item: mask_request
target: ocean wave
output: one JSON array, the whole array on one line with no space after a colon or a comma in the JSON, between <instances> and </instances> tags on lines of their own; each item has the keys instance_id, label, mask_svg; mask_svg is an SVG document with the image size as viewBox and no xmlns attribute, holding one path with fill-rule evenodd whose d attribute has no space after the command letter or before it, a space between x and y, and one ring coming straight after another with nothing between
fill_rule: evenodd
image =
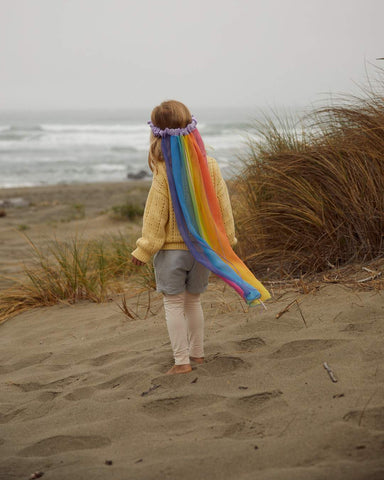
<instances>
[{"instance_id":1,"label":"ocean wave","mask_svg":"<svg viewBox=\"0 0 384 480\"><path fill-rule=\"evenodd\" d=\"M204 142L206 146L209 146L216 150L227 149L231 149L239 147L246 141L243 135L237 134L228 135L224 136L215 134L217 135L204 135Z\"/></svg>"},{"instance_id":2,"label":"ocean wave","mask_svg":"<svg viewBox=\"0 0 384 480\"><path fill-rule=\"evenodd\" d=\"M38 138L42 133L42 129L38 126L26 126L20 127L22 126L9 125L11 126L4 126L0 127L0 142L4 142L8 140L13 141L22 141L30 139Z\"/></svg>"},{"instance_id":3,"label":"ocean wave","mask_svg":"<svg viewBox=\"0 0 384 480\"><path fill-rule=\"evenodd\" d=\"M114 146L109 149L113 152L124 153L134 153L139 151L140 150L135 147L129 146Z\"/></svg>"},{"instance_id":4,"label":"ocean wave","mask_svg":"<svg viewBox=\"0 0 384 480\"><path fill-rule=\"evenodd\" d=\"M92 148L105 147L113 151L135 151L143 152L148 150L149 130L147 126L139 124L126 125L120 124L44 124L40 125L22 126L17 127L13 125L0 131L0 151L9 150L23 150L27 148L32 151L43 150L56 150L72 148ZM233 148L245 141L244 131L232 128L227 125L216 125L201 131L205 143L219 149Z\"/></svg>"},{"instance_id":5,"label":"ocean wave","mask_svg":"<svg viewBox=\"0 0 384 480\"><path fill-rule=\"evenodd\" d=\"M94 147L117 148L123 148L138 151L144 151L148 149L148 136L143 134L128 135L122 134L94 133L80 133L57 134L53 133L33 136L24 135L24 136L0 135L0 151L8 149L15 150L22 149L39 150L54 149L58 150L68 148L90 148Z\"/></svg>"},{"instance_id":6,"label":"ocean wave","mask_svg":"<svg viewBox=\"0 0 384 480\"><path fill-rule=\"evenodd\" d=\"M134 124L42 124L41 127L43 131L52 132L71 132L69 133L78 132L113 133L145 133L149 134L148 127L144 125Z\"/></svg>"},{"instance_id":7,"label":"ocean wave","mask_svg":"<svg viewBox=\"0 0 384 480\"><path fill-rule=\"evenodd\" d=\"M110 172L127 171L127 169L126 165L119 164L115 164L103 163L102 164L94 165L92 169L92 171L103 172Z\"/></svg>"},{"instance_id":8,"label":"ocean wave","mask_svg":"<svg viewBox=\"0 0 384 480\"><path fill-rule=\"evenodd\" d=\"M1 188L7 189L8 188L15 188L30 187L34 187L40 185L44 185L43 181L40 183L36 183L36 181L24 182L19 179L14 179L16 180L4 181L6 182L0 184Z\"/></svg>"},{"instance_id":9,"label":"ocean wave","mask_svg":"<svg viewBox=\"0 0 384 480\"><path fill-rule=\"evenodd\" d=\"M128 133L140 132L149 134L149 128L147 125L139 124L27 124L21 123L19 124L14 124L0 125L0 132L5 131L16 131L25 132L29 131L58 132L93 132L100 133L105 132Z\"/></svg>"},{"instance_id":10,"label":"ocean wave","mask_svg":"<svg viewBox=\"0 0 384 480\"><path fill-rule=\"evenodd\" d=\"M128 118L128 123L122 118L110 119L106 117L94 122L91 116L83 122L75 117L72 124L67 116L50 118L38 116L31 117L27 115L11 120L5 117L0 128L0 187L5 188L17 186L52 185L62 183L82 183L104 181L120 181L125 179L128 172L146 170L150 130L145 121L140 123L134 117ZM218 120L213 123L202 122L198 126L207 148L207 153L217 159L224 175L236 164L237 155L246 142L245 131L237 124Z\"/></svg>"},{"instance_id":11,"label":"ocean wave","mask_svg":"<svg viewBox=\"0 0 384 480\"><path fill-rule=\"evenodd\" d=\"M32 125L24 124L26 125L21 124L23 125L12 125L8 126L8 131L17 132L33 132L37 131L38 132L43 131L43 129L41 125Z\"/></svg>"}]
</instances>

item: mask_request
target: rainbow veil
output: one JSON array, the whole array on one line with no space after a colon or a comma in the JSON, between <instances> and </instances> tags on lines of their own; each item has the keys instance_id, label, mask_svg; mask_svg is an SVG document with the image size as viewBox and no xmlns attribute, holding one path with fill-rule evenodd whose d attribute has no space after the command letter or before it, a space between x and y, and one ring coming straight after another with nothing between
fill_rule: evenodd
<instances>
[{"instance_id":1,"label":"rainbow veil","mask_svg":"<svg viewBox=\"0 0 384 480\"><path fill-rule=\"evenodd\" d=\"M192 122L186 128L168 129L161 130L148 121L155 136L162 138L161 143L172 202L179 231L183 239L194 258L236 290L249 305L259 304L271 297L269 293L235 253L228 240L214 186L210 176L204 144L196 127L196 119L192 116Z\"/></svg>"}]
</instances>

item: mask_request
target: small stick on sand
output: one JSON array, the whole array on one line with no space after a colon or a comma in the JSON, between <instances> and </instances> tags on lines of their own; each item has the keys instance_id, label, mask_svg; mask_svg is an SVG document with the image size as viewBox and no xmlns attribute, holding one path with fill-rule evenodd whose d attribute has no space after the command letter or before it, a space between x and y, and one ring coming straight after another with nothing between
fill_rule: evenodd
<instances>
[{"instance_id":1,"label":"small stick on sand","mask_svg":"<svg viewBox=\"0 0 384 480\"><path fill-rule=\"evenodd\" d=\"M141 393L141 396L144 396L148 395L148 394L161 386L160 384L156 385L152 385L147 391Z\"/></svg>"},{"instance_id":2,"label":"small stick on sand","mask_svg":"<svg viewBox=\"0 0 384 480\"><path fill-rule=\"evenodd\" d=\"M297 299L296 299L291 302L282 310L276 314L276 319L279 319L284 313L288 312L292 305L296 303L297 306L305 326L307 327L307 324L302 312L301 307L300 309L299 303Z\"/></svg>"},{"instance_id":3,"label":"small stick on sand","mask_svg":"<svg viewBox=\"0 0 384 480\"><path fill-rule=\"evenodd\" d=\"M334 318L333 317L332 321L335 321L338 316L342 313L344 312L341 311L339 312L338 312Z\"/></svg>"},{"instance_id":4,"label":"small stick on sand","mask_svg":"<svg viewBox=\"0 0 384 480\"><path fill-rule=\"evenodd\" d=\"M330 378L331 378L332 382L337 383L338 380L337 379L334 374L332 369L330 368L326 362L324 362L323 365L325 369L326 369L328 373Z\"/></svg>"},{"instance_id":5,"label":"small stick on sand","mask_svg":"<svg viewBox=\"0 0 384 480\"><path fill-rule=\"evenodd\" d=\"M382 272L374 271L365 267L362 267L362 270L366 271L373 274L371 276L357 281L358 283L362 283L373 280L381 276L382 274Z\"/></svg>"},{"instance_id":6,"label":"small stick on sand","mask_svg":"<svg viewBox=\"0 0 384 480\"><path fill-rule=\"evenodd\" d=\"M277 436L280 437L284 434L292 423L293 423L297 416L297 412L294 416L288 423L285 427Z\"/></svg>"},{"instance_id":7,"label":"small stick on sand","mask_svg":"<svg viewBox=\"0 0 384 480\"><path fill-rule=\"evenodd\" d=\"M263 306L264 310L267 310L267 308L265 304L260 300L259 300L261 305Z\"/></svg>"},{"instance_id":8,"label":"small stick on sand","mask_svg":"<svg viewBox=\"0 0 384 480\"><path fill-rule=\"evenodd\" d=\"M301 309L299 305L299 303L296 298L296 303L298 308L303 321L306 328L307 328L307 324Z\"/></svg>"},{"instance_id":9,"label":"small stick on sand","mask_svg":"<svg viewBox=\"0 0 384 480\"><path fill-rule=\"evenodd\" d=\"M288 312L290 308L296 301L296 299L294 300L290 303L282 310L276 314L276 319L279 319L284 313Z\"/></svg>"},{"instance_id":10,"label":"small stick on sand","mask_svg":"<svg viewBox=\"0 0 384 480\"><path fill-rule=\"evenodd\" d=\"M365 412L368 405L371 401L377 392L377 388L369 398L364 407L362 410L361 415L360 414L358 425L360 426Z\"/></svg>"}]
</instances>

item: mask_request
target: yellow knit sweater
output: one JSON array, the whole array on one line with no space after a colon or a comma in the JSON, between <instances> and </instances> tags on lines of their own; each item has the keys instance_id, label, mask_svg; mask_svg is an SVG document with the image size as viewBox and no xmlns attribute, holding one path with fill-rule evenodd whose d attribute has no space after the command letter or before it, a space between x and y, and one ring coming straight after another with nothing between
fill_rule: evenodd
<instances>
[{"instance_id":1,"label":"yellow knit sweater","mask_svg":"<svg viewBox=\"0 0 384 480\"><path fill-rule=\"evenodd\" d=\"M142 237L138 239L136 243L137 247L132 253L133 256L146 264L154 254L161 249L166 250L188 250L188 249L182 238L178 228L173 207L167 179L165 163L161 161L157 163L157 171L154 173L152 183L146 203L143 219ZM226 185L221 175L219 167L216 161L212 157L207 157L209 170L218 199L227 235L231 245L234 246L237 242L235 235L234 223L231 205Z\"/></svg>"}]
</instances>

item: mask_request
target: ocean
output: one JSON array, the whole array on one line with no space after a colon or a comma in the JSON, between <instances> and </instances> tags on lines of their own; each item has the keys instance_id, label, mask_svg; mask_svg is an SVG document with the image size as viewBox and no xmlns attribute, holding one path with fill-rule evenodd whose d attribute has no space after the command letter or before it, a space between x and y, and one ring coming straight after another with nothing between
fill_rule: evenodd
<instances>
[{"instance_id":1,"label":"ocean","mask_svg":"<svg viewBox=\"0 0 384 480\"><path fill-rule=\"evenodd\" d=\"M18 111L0 112L0 188L64 184L125 181L129 174L135 174L143 170L150 173L147 163L149 136L150 131L147 122L150 112L148 108L127 110L58 111ZM238 170L240 163L238 158L246 148L246 140L252 122L256 117L257 113L251 110L241 109L206 109L195 114L198 120L198 127L205 143L208 154L216 158L226 179Z\"/></svg>"}]
</instances>

